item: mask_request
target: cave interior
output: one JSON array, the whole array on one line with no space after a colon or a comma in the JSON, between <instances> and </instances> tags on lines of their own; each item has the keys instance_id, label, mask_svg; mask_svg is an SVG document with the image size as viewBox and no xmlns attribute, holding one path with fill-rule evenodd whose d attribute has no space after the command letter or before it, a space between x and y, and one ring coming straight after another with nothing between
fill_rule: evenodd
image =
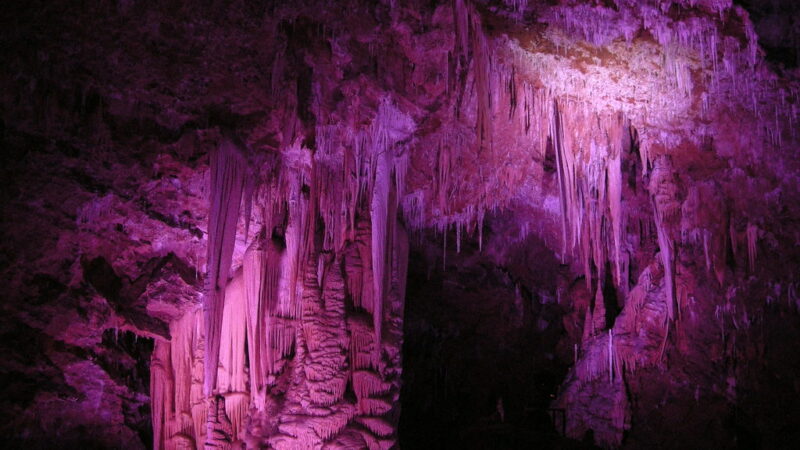
<instances>
[{"instance_id":1,"label":"cave interior","mask_svg":"<svg viewBox=\"0 0 800 450\"><path fill-rule=\"evenodd\" d=\"M0 5L0 272L5 290L0 307L0 448L245 449L576 449L795 448L800 437L800 132L800 5L792 0L298 0L33 1Z\"/></svg>"}]
</instances>

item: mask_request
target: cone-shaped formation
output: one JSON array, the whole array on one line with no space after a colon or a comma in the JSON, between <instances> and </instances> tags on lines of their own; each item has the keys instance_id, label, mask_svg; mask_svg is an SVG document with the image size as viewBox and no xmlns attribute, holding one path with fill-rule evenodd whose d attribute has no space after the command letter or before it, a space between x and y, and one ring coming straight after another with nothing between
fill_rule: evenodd
<instances>
[{"instance_id":1,"label":"cone-shaped formation","mask_svg":"<svg viewBox=\"0 0 800 450\"><path fill-rule=\"evenodd\" d=\"M204 394L210 396L216 384L216 368L219 355L226 287L229 275L235 240L237 223L239 218L239 210L245 178L245 167L243 150L226 137L221 144L211 155L210 168L211 175L210 186L211 195L210 200L208 252L207 260L209 267L206 295L204 301L204 318L207 341L206 350L206 368L204 386Z\"/></svg>"}]
</instances>

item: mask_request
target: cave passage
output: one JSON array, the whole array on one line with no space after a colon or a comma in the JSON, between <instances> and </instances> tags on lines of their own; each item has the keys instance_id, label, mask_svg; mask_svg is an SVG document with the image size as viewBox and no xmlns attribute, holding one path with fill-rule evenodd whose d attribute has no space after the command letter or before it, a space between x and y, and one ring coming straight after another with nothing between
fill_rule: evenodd
<instances>
[{"instance_id":1,"label":"cave passage","mask_svg":"<svg viewBox=\"0 0 800 450\"><path fill-rule=\"evenodd\" d=\"M533 280L515 280L511 270L496 264L486 249L480 253L476 242L462 243L460 253L454 250L449 251L443 268L442 253L441 236L412 246L409 267L403 350L404 366L399 435L402 448L531 448L548 444L558 439L548 412L549 405L568 368L556 355L559 341L564 335L561 319L563 312L557 301L555 279L551 273L541 272ZM549 261L554 257L542 248L528 252L524 245L519 253Z\"/></svg>"}]
</instances>

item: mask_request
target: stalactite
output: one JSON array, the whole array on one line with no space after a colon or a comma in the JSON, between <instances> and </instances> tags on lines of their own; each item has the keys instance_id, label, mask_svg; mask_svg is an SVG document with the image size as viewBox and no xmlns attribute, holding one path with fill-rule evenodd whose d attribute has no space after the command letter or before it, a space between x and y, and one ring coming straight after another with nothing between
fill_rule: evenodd
<instances>
[{"instance_id":1,"label":"stalactite","mask_svg":"<svg viewBox=\"0 0 800 450\"><path fill-rule=\"evenodd\" d=\"M406 287L408 276L409 248L409 239L405 228L398 219L395 225L395 237L393 241L395 245L395 267L397 304L399 304L396 309L402 313L406 295Z\"/></svg>"},{"instance_id":2,"label":"stalactite","mask_svg":"<svg viewBox=\"0 0 800 450\"><path fill-rule=\"evenodd\" d=\"M378 365L374 357L375 353L373 350L374 342L374 333L364 324L357 320L347 323L351 332L350 351L351 371L363 369L377 369Z\"/></svg>"},{"instance_id":3,"label":"stalactite","mask_svg":"<svg viewBox=\"0 0 800 450\"><path fill-rule=\"evenodd\" d=\"M380 351L380 346L382 326L384 297L386 289L386 277L387 249L391 247L387 240L390 235L389 224L389 197L391 169L389 158L389 148L385 149L376 155L377 163L375 171L375 180L370 209L370 214L372 226L372 248L373 290L373 317L376 346L376 351Z\"/></svg>"},{"instance_id":4,"label":"stalactite","mask_svg":"<svg viewBox=\"0 0 800 450\"><path fill-rule=\"evenodd\" d=\"M639 148L640 160L642 167L642 176L647 175L648 170L650 166L649 143L645 142L640 142Z\"/></svg>"},{"instance_id":5,"label":"stalactite","mask_svg":"<svg viewBox=\"0 0 800 450\"><path fill-rule=\"evenodd\" d=\"M668 315L670 320L674 318L675 301L674 280L674 264L673 253L674 249L672 240L670 238L663 222L657 211L655 215L658 242L661 259L664 269L664 282L666 286L667 295Z\"/></svg>"},{"instance_id":6,"label":"stalactite","mask_svg":"<svg viewBox=\"0 0 800 450\"><path fill-rule=\"evenodd\" d=\"M169 422L173 413L172 397L173 393L173 381L172 368L170 364L170 343L160 340L156 340L150 366L151 375L150 390L152 423L153 427L153 449L158 450L168 448L167 442L170 438Z\"/></svg>"},{"instance_id":7,"label":"stalactite","mask_svg":"<svg viewBox=\"0 0 800 450\"><path fill-rule=\"evenodd\" d=\"M242 266L247 305L246 312L247 336L249 359L251 394L255 407L262 408L264 401L264 380L269 371L267 341L268 331L268 315L274 311L277 300L282 250L276 242L271 238L266 237L263 230L260 238L253 242L245 253Z\"/></svg>"},{"instance_id":8,"label":"stalactite","mask_svg":"<svg viewBox=\"0 0 800 450\"><path fill-rule=\"evenodd\" d=\"M733 217L728 217L728 234L730 241L730 246L733 257L735 261L738 257L738 249L739 241L738 234L736 230Z\"/></svg>"},{"instance_id":9,"label":"stalactite","mask_svg":"<svg viewBox=\"0 0 800 450\"><path fill-rule=\"evenodd\" d=\"M305 201L302 194L303 174L291 169L287 177L287 223L284 236L286 248L281 263L281 273L279 281L279 294L277 308L277 315L292 318L299 317L300 309L300 303L298 299L298 280L300 269L303 259L305 225Z\"/></svg>"},{"instance_id":10,"label":"stalactite","mask_svg":"<svg viewBox=\"0 0 800 450\"><path fill-rule=\"evenodd\" d=\"M608 344L607 348L608 364L609 382L612 382L614 377L614 355L613 332L613 328L608 330Z\"/></svg>"},{"instance_id":11,"label":"stalactite","mask_svg":"<svg viewBox=\"0 0 800 450\"><path fill-rule=\"evenodd\" d=\"M398 177L397 173L406 167L395 168L395 144L409 135L415 127L413 120L394 107L388 99L383 99L379 105L378 112L371 129L372 157L374 168L370 206L370 217L372 230L371 239L371 254L373 285L372 310L374 331L376 338L375 352L380 353L383 319L383 310L389 274L387 267L391 262L392 239L394 235L394 230L397 202L392 195L403 196L402 192L392 191L392 174L395 174L395 188L401 184L399 180L404 179L404 174Z\"/></svg>"},{"instance_id":12,"label":"stalactite","mask_svg":"<svg viewBox=\"0 0 800 450\"><path fill-rule=\"evenodd\" d=\"M206 346L204 389L204 394L209 397L216 386L216 368L218 363L225 289L228 279L235 240L240 204L245 181L245 164L241 149L230 139L225 137L220 145L210 156L210 210L209 217L208 250L209 271L204 306L204 315Z\"/></svg>"},{"instance_id":13,"label":"stalactite","mask_svg":"<svg viewBox=\"0 0 800 450\"><path fill-rule=\"evenodd\" d=\"M508 7L510 7L517 20L521 20L523 17L528 4L528 0L503 0L504 4Z\"/></svg>"},{"instance_id":14,"label":"stalactite","mask_svg":"<svg viewBox=\"0 0 800 450\"><path fill-rule=\"evenodd\" d=\"M754 224L748 221L746 232L747 241L748 263L748 267L751 273L755 272L755 266L757 254L757 243L759 228Z\"/></svg>"},{"instance_id":15,"label":"stalactite","mask_svg":"<svg viewBox=\"0 0 800 450\"><path fill-rule=\"evenodd\" d=\"M175 372L175 413L179 420L186 416L193 418L194 397L197 393L197 385L194 380L196 373L197 360L200 355L195 354L199 349L199 337L197 323L197 313L189 312L178 321L173 323L170 331L172 338L172 365ZM189 423L189 434L193 437L204 433L205 421L199 427L192 427L193 419ZM200 373L200 380L203 380L202 373ZM180 429L186 428L182 423Z\"/></svg>"},{"instance_id":16,"label":"stalactite","mask_svg":"<svg viewBox=\"0 0 800 450\"><path fill-rule=\"evenodd\" d=\"M216 390L223 394L216 400L209 400L204 391L204 353L203 318L199 311L190 311L171 324L170 331L172 338L169 344L159 345L157 369L153 373L153 385L158 393L155 397L153 405L154 411L165 411L154 416L154 429L158 428L157 420L162 423L159 448L181 448L184 444L193 447L205 442L207 435L212 441L219 438L220 425L228 437L238 437L243 429L244 419L251 404L248 382L245 346L247 331L247 303L245 282L240 271L226 286L220 341L220 348ZM209 402L220 405L220 409L215 409L213 418L209 416Z\"/></svg>"},{"instance_id":17,"label":"stalactite","mask_svg":"<svg viewBox=\"0 0 800 450\"><path fill-rule=\"evenodd\" d=\"M345 266L347 274L347 281L348 291L355 307L362 308L368 312L372 313L372 293L373 289L371 263L371 252L370 245L371 241L370 232L370 224L365 220L360 220L357 225L352 242L345 251Z\"/></svg>"},{"instance_id":18,"label":"stalactite","mask_svg":"<svg viewBox=\"0 0 800 450\"><path fill-rule=\"evenodd\" d=\"M359 400L359 408L363 414L371 416L380 416L390 412L393 406L390 402L380 398L363 398Z\"/></svg>"},{"instance_id":19,"label":"stalactite","mask_svg":"<svg viewBox=\"0 0 800 450\"><path fill-rule=\"evenodd\" d=\"M231 422L231 435L236 438L242 429L242 423L244 412L249 406L249 399L250 395L247 384L245 353L247 304L244 281L240 271L228 284L226 289L224 311L223 316L218 374L217 390L224 398L225 407L224 411Z\"/></svg>"},{"instance_id":20,"label":"stalactite","mask_svg":"<svg viewBox=\"0 0 800 450\"><path fill-rule=\"evenodd\" d=\"M608 333L599 333L582 345L581 356L573 369L577 378L583 382L595 380L604 376L608 375L611 382L616 378L612 375L621 373L621 369L623 360L616 347L612 336L613 330L609 330Z\"/></svg>"},{"instance_id":21,"label":"stalactite","mask_svg":"<svg viewBox=\"0 0 800 450\"><path fill-rule=\"evenodd\" d=\"M195 417L195 409L198 404L205 409L205 398L202 393L203 385L203 373L202 316L199 311L190 311L170 325L170 334L172 338L169 342L157 340L151 362L151 406L154 435L153 447L159 449L173 449L197 446L205 434L205 414Z\"/></svg>"},{"instance_id":22,"label":"stalactite","mask_svg":"<svg viewBox=\"0 0 800 450\"><path fill-rule=\"evenodd\" d=\"M625 325L624 323L624 328L631 330L635 333L638 333L641 323L639 319L645 300L647 289L641 282L630 291L626 304L626 308L630 311L625 317L629 320ZM649 268L643 274L644 278L642 279L649 277Z\"/></svg>"},{"instance_id":23,"label":"stalactite","mask_svg":"<svg viewBox=\"0 0 800 450\"><path fill-rule=\"evenodd\" d=\"M580 251L580 255L582 262L587 291L592 292L592 284L591 255L591 234L585 229L580 235L580 240L581 244ZM583 225L587 228L590 226L587 220Z\"/></svg>"},{"instance_id":24,"label":"stalactite","mask_svg":"<svg viewBox=\"0 0 800 450\"><path fill-rule=\"evenodd\" d=\"M358 371L354 371L352 377L354 390L358 399L369 398L377 395L380 396L389 390L391 386L380 378L379 374L369 371L360 370ZM364 412L360 407L359 408L360 411Z\"/></svg>"},{"instance_id":25,"label":"stalactite","mask_svg":"<svg viewBox=\"0 0 800 450\"><path fill-rule=\"evenodd\" d=\"M558 105L554 100L550 126L551 144L555 153L557 175L562 221L561 219L562 229L562 252L561 250L562 261L566 258L567 254L568 242L567 238L568 220L567 184L566 177L567 167L563 157L561 119Z\"/></svg>"},{"instance_id":26,"label":"stalactite","mask_svg":"<svg viewBox=\"0 0 800 450\"><path fill-rule=\"evenodd\" d=\"M194 353L192 357L192 367L189 375L190 389L189 401L190 401L190 414L182 414L182 419L181 428L190 431L193 429L194 433L187 433L187 435L193 435L196 446L204 442L207 435L208 398L204 393L204 388L205 358L204 360L206 342L202 335L203 327L203 321L200 314L194 314L187 325L194 326L194 333L193 335L196 339L194 343Z\"/></svg>"},{"instance_id":27,"label":"stalactite","mask_svg":"<svg viewBox=\"0 0 800 450\"><path fill-rule=\"evenodd\" d=\"M483 31L479 13L470 10L471 34L474 76L477 99L477 112L476 127L478 148L482 149L488 143L490 152L492 152L493 125L491 86L492 56L488 41Z\"/></svg>"},{"instance_id":28,"label":"stalactite","mask_svg":"<svg viewBox=\"0 0 800 450\"><path fill-rule=\"evenodd\" d=\"M466 0L454 0L454 4L453 7L454 11L455 47L454 52L460 59L466 59L468 50L469 38L469 12L466 4Z\"/></svg>"},{"instance_id":29,"label":"stalactite","mask_svg":"<svg viewBox=\"0 0 800 450\"><path fill-rule=\"evenodd\" d=\"M224 404L224 411L231 424L231 438L234 440L240 440L244 432L244 428L245 420L251 404L249 392L232 391L223 394Z\"/></svg>"},{"instance_id":30,"label":"stalactite","mask_svg":"<svg viewBox=\"0 0 800 450\"><path fill-rule=\"evenodd\" d=\"M449 190L451 162L450 151L451 153L451 147L449 142L444 142L440 141L438 147L436 190L439 209L443 211L448 211L447 207Z\"/></svg>"},{"instance_id":31,"label":"stalactite","mask_svg":"<svg viewBox=\"0 0 800 450\"><path fill-rule=\"evenodd\" d=\"M277 361L290 355L294 349L295 343L295 328L293 319L289 319L274 317L269 321L267 343L268 349L267 362L268 368L270 373L274 373L278 370Z\"/></svg>"},{"instance_id":32,"label":"stalactite","mask_svg":"<svg viewBox=\"0 0 800 450\"><path fill-rule=\"evenodd\" d=\"M671 160L668 156L661 156L655 160L649 188L653 201L654 218L661 259L664 269L664 282L666 286L666 292L669 320L675 318L675 251L674 241L672 237L672 229L680 220L680 205L677 201L677 187L675 183Z\"/></svg>"},{"instance_id":33,"label":"stalactite","mask_svg":"<svg viewBox=\"0 0 800 450\"><path fill-rule=\"evenodd\" d=\"M401 208L405 222L411 230L417 230L424 227L425 213L426 208L425 191L420 190L406 195L402 197Z\"/></svg>"},{"instance_id":34,"label":"stalactite","mask_svg":"<svg viewBox=\"0 0 800 450\"><path fill-rule=\"evenodd\" d=\"M311 176L312 199L318 200L309 203L312 207L307 216L313 217L317 210L324 224L323 251L339 251L344 244L348 227L354 219L355 211L351 211L357 201L358 191L358 173L355 178L351 176L357 155L353 155L351 142L355 137L347 127L338 126L317 126L316 135L316 150L313 160L313 172Z\"/></svg>"},{"instance_id":35,"label":"stalactite","mask_svg":"<svg viewBox=\"0 0 800 450\"><path fill-rule=\"evenodd\" d=\"M255 181L255 177L251 174L245 177L242 194L242 202L244 209L244 216L245 222L244 237L245 243L249 237L250 224L251 220L253 202L256 186Z\"/></svg>"},{"instance_id":36,"label":"stalactite","mask_svg":"<svg viewBox=\"0 0 800 450\"><path fill-rule=\"evenodd\" d=\"M614 249L615 273L615 282L619 287L623 284L621 251L623 222L622 215L622 177L621 164L622 158L621 135L612 137L612 145L618 141L619 147L612 150L608 164L607 188Z\"/></svg>"},{"instance_id":37,"label":"stalactite","mask_svg":"<svg viewBox=\"0 0 800 450\"><path fill-rule=\"evenodd\" d=\"M606 244L603 233L603 225L606 215L606 186L605 161L595 155L600 155L600 149L596 149L593 140L589 150L595 160L590 163L588 173L585 179L585 186L584 191L588 197L584 209L588 217L584 220L588 222L588 231L591 244L591 252L590 256L593 261L598 280L605 280L606 256L605 248Z\"/></svg>"},{"instance_id":38,"label":"stalactite","mask_svg":"<svg viewBox=\"0 0 800 450\"><path fill-rule=\"evenodd\" d=\"M594 334L594 324L591 305L588 305L585 313L583 329L581 342L587 342Z\"/></svg>"}]
</instances>

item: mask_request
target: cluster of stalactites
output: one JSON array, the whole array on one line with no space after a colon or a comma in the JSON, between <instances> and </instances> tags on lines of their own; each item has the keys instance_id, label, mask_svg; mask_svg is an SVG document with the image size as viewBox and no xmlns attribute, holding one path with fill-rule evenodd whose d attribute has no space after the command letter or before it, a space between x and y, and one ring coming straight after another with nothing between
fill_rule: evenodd
<instances>
[{"instance_id":1,"label":"cluster of stalactites","mask_svg":"<svg viewBox=\"0 0 800 450\"><path fill-rule=\"evenodd\" d=\"M592 291L592 279L598 280L598 296L602 296L600 285L605 278L606 261L613 262L615 284L627 292L627 263L624 257L622 231L624 227L624 218L622 208L622 182L621 163L626 142L630 142L630 127L620 114L601 114L588 112L585 108L567 101L554 101L550 123L550 144L555 157L562 222L562 259L571 254L577 254L582 261L588 290Z\"/></svg>"},{"instance_id":2,"label":"cluster of stalactites","mask_svg":"<svg viewBox=\"0 0 800 450\"><path fill-rule=\"evenodd\" d=\"M204 444L206 433L207 402L203 390L204 368L204 350L203 317L199 310L190 311L170 325L171 341L156 340L151 363L151 406L154 435L154 446L156 450L162 449L197 448Z\"/></svg>"},{"instance_id":3,"label":"cluster of stalactites","mask_svg":"<svg viewBox=\"0 0 800 450\"><path fill-rule=\"evenodd\" d=\"M460 193L459 178L453 176L457 160L462 159L465 151L474 151L479 162L484 149L492 150L492 131L500 121L518 122L512 128L532 141L529 149L539 153L539 161L545 161L545 152L552 152L556 165L560 214L562 221L562 260L574 255L581 261L588 289L601 298L607 267L611 267L615 286L623 296L629 291L629 256L631 251L627 237L627 220L623 205L622 164L636 133L623 113L595 108L587 102L554 92L546 87L537 87L518 75L513 63L498 61L493 49L495 44L483 32L479 14L468 1L456 0L454 6L456 73L466 77L469 88L455 91L456 120L440 131L432 199L426 191L411 192L402 201L406 221L414 228L435 224L443 235L443 245L446 253L448 231L454 227L457 250L464 233L475 232L481 244L482 221L486 211L503 206L504 196L487 195L493 185L511 185L515 184L491 174L481 178L483 190L472 203L453 211L453 197ZM653 210L651 219L654 223L662 262L665 268L670 320L675 316L675 229L680 221L680 204L676 202L676 192L658 192L675 185L659 183L673 169L658 155L650 155L652 144L658 140L656 136L646 135L639 148L643 176L652 171L650 188ZM704 48L704 42L678 25L679 32L674 41L689 47L695 44ZM474 133L460 126L459 114L471 104L475 111ZM691 91L691 80L682 75L682 68L674 66L679 88ZM602 301L596 301L600 306L591 312L592 322L600 325L603 321L594 319L602 308ZM753 56L753 46L746 50Z\"/></svg>"},{"instance_id":4,"label":"cluster of stalactites","mask_svg":"<svg viewBox=\"0 0 800 450\"><path fill-rule=\"evenodd\" d=\"M302 314L296 318L276 317L274 309L278 274L269 267L280 267L281 249L276 243L261 239L254 242L246 252L242 268L226 285L216 396L209 400L202 394L203 348L204 343L199 311L192 311L171 325L172 342L158 341L153 357L152 388L155 448L195 448L205 443L226 445L246 438L245 423L253 408L264 411L267 388L274 385L276 375L286 368L287 357L301 364L292 366L302 371L305 386L299 392L306 392L311 403L324 409L314 409L313 417L291 425L298 433L292 441L316 445L334 436L353 419L363 423L378 440L389 442L394 431L392 419L387 415L394 407L386 398L399 385L388 382L382 373L388 364L394 368L400 361L380 362L374 358L377 343L371 324L357 316L350 318L345 315L346 282L342 266L349 267L352 261L346 252L344 264L333 255L313 248L303 270ZM387 269L390 273L387 293L394 316L402 311L407 265L408 242L403 226L396 220ZM359 243L369 247L369 233L363 225L352 247ZM356 398L355 406L343 400L347 382L352 384ZM322 417L315 414L332 407L333 414ZM368 272L360 281L372 279ZM357 272L363 272L363 265L355 268ZM355 258L362 258L356 250Z\"/></svg>"},{"instance_id":5,"label":"cluster of stalactites","mask_svg":"<svg viewBox=\"0 0 800 450\"><path fill-rule=\"evenodd\" d=\"M547 140L549 91L535 86L534 82L522 78L514 63L498 59L496 52L497 42L484 31L481 15L472 3L466 0L455 0L453 4L454 46L448 72L448 100L453 110L452 117L427 138L435 153L433 182L430 190L421 189L407 194L400 199L405 220L411 230L434 228L442 234L445 251L450 231L455 232L455 247L460 250L461 238L468 234L475 235L482 247L483 220L487 212L508 206L514 199L507 188L523 182L523 171L512 169L510 162L518 152L533 153L533 161L542 161ZM527 2L511 2L510 6L515 13L523 13ZM465 161L476 173L463 173ZM499 130L503 130L503 145L498 145ZM456 201L466 196L471 200L466 202ZM483 170L498 165L500 170Z\"/></svg>"},{"instance_id":6,"label":"cluster of stalactites","mask_svg":"<svg viewBox=\"0 0 800 450\"><path fill-rule=\"evenodd\" d=\"M757 37L752 23L746 10L733 4L728 0L700 1L666 1L616 0L617 8L583 3L573 4L565 3L557 7L548 8L541 19L547 23L560 26L572 34L596 46L604 46L619 38L631 43L642 29L649 31L663 48L678 45L697 51L702 62L708 62L716 70L718 64L725 60L745 64L752 68L759 60ZM743 44L737 36L727 36L720 31L718 24L721 18L739 21L742 25ZM665 14L673 5L684 10L682 15Z\"/></svg>"},{"instance_id":7,"label":"cluster of stalactites","mask_svg":"<svg viewBox=\"0 0 800 450\"><path fill-rule=\"evenodd\" d=\"M314 172L309 203L311 214L319 213L325 226L323 244L323 250L340 251L346 239L353 239L357 230L356 219L361 209L368 208L371 226L371 266L373 274L373 285L369 296L357 294L356 304L362 306L373 315L373 325L377 343L376 352L380 350L383 316L383 309L389 273L386 269L394 234L394 222L400 205L399 201L405 190L405 178L408 165L408 154L403 143L412 133L416 125L411 118L402 112L387 98L379 100L376 116L369 127L355 132L347 126L322 126L317 129L317 151L314 156Z\"/></svg>"},{"instance_id":8,"label":"cluster of stalactites","mask_svg":"<svg viewBox=\"0 0 800 450\"><path fill-rule=\"evenodd\" d=\"M465 152L474 151L478 169L484 164L503 157L501 148L495 149L493 131L499 126L514 130L520 137L511 143L527 153L535 153L533 160L543 162L548 148L554 151L557 164L561 215L563 219L561 255L564 259L576 253L582 259L588 284L594 279L604 279L606 261L613 261L614 281L623 291L627 289L627 263L623 237L625 227L622 206L622 173L623 145L630 140L630 126L621 113L597 110L585 102L555 95L553 91L521 76L515 68L517 62L498 60L493 47L497 44L483 32L480 15L467 0L454 1L454 18L456 75L461 74L465 87L455 91L455 120L438 131L437 157L433 192L414 191L402 199L403 211L412 229L433 225L442 233L445 252L447 247L447 233L453 228L456 249L460 249L462 235L473 232L482 246L482 225L486 212L507 206L513 198L499 191L498 187L518 184L521 180L507 177L507 172L499 170L479 175L482 192L476 192L472 202L454 207L453 198L463 194L462 180L456 174L458 161L466 158ZM459 115L471 108L475 110L475 124L463 127ZM650 162L644 162L645 171Z\"/></svg>"},{"instance_id":9,"label":"cluster of stalactites","mask_svg":"<svg viewBox=\"0 0 800 450\"><path fill-rule=\"evenodd\" d=\"M215 377L217 381L212 399L204 393L205 337L202 316L199 310L190 311L170 325L171 341L156 341L156 349L152 358L151 389L155 448L200 448L210 439L222 439L230 442L241 439L247 414L252 406L263 406L264 382L272 367L266 362L274 357L284 357L290 353L276 332L280 327L269 327L269 322L254 320L250 307L252 294L262 299L260 305L267 309L269 300L274 293L276 276L267 270L264 274L264 283L254 281L253 273L261 268L266 261L247 253L243 269L226 283L220 339L220 349ZM262 339L249 340L249 335L261 333ZM216 410L213 420L208 414L209 408ZM253 327L252 322L263 323L263 327ZM223 437L218 434L228 429ZM220 429L221 421L227 426ZM252 345L256 341L263 345Z\"/></svg>"},{"instance_id":10,"label":"cluster of stalactites","mask_svg":"<svg viewBox=\"0 0 800 450\"><path fill-rule=\"evenodd\" d=\"M449 230L455 231L457 249L464 232L475 232L481 242L482 221L486 212L509 205L510 197L492 187L518 184L519 180L503 179L503 169L481 174L468 184L458 176L458 163L468 157L477 160L476 171L504 150L494 145L494 133L504 120L520 120L516 132L534 142L528 149L543 156L548 143L568 150L560 153L559 186L564 223L562 257L578 249L587 273L593 271L602 279L605 260L613 260L614 280L624 292L627 288L624 214L621 207L621 154L616 149L631 128L614 111L619 110L639 127L642 174L647 176L659 154L650 154L654 148L678 145L683 138L699 145L714 125L699 125L699 133L685 136L646 126L657 113L672 121L681 119L671 112L711 120L721 105L732 104L759 119L769 119L771 125L754 127L751 132L762 139L760 144L777 148L789 139L795 139L794 124L799 89L779 82L762 67L757 38L746 11L727 0L648 2L618 0L616 8L579 2L565 2L544 8L544 19L599 46L610 45L620 37L632 42L642 29L651 31L664 55L661 61L633 61L629 64L661 63L664 76L671 79L657 82L658 88L635 90L613 98L629 96L640 99L632 105L609 103L605 107L580 96L596 94L599 87L579 74L569 76L554 72L548 54L523 51L508 53L483 31L480 12L467 0L453 0L454 45L453 56L456 88L449 89L454 108L453 120L434 133L438 139L432 189L412 192L401 199L406 221L413 230L434 226L442 233L445 250ZM662 258L673 260L674 237L661 233L658 241ZM467 189L464 185L480 187L471 191L473 202L457 203ZM678 17L664 13L673 6L687 11ZM660 212L652 211L657 231L663 229ZM608 208L586 199L590 197L606 197ZM735 23L736 27L721 29L719 18ZM630 84L611 82L613 89L630 89ZM551 104L558 101L555 113Z\"/></svg>"},{"instance_id":11,"label":"cluster of stalactites","mask_svg":"<svg viewBox=\"0 0 800 450\"><path fill-rule=\"evenodd\" d=\"M252 181L248 175L244 147L226 136L210 156L210 194L208 264L209 269L203 310L204 314L205 372L202 378L205 399L221 394L235 434L240 433L250 395L245 386L245 340L248 333L254 338L257 332L265 338L261 346L252 346L251 353L265 356L259 363L258 373L263 376L272 366L271 338L275 336L283 355L287 353L284 327L272 327L249 320L249 315L276 309L284 316L295 317L299 316L299 303L297 299L297 268L302 253L305 210L301 193L302 170L289 171L281 186L286 192L285 210L274 204L263 204L264 221L271 226L281 220L286 251L278 251L265 236L273 234L268 229L262 232L259 246L265 250L264 255L248 254L245 258L248 275L246 287L239 276L235 285L228 285L242 198L245 193L247 217L245 222L248 229L252 190ZM303 149L291 149L290 158L303 153ZM232 288L236 293L228 302L226 296ZM246 290L258 298L246 298ZM211 420L205 434L211 435ZM270 317L269 313L258 317ZM261 391L255 390L253 396Z\"/></svg>"},{"instance_id":12,"label":"cluster of stalactites","mask_svg":"<svg viewBox=\"0 0 800 450\"><path fill-rule=\"evenodd\" d=\"M283 255L283 250L278 242L263 234L253 242L245 253L242 265L246 304L245 313L252 401L257 405L263 405L264 381L273 370L276 351L273 347L271 320L278 300L278 285L280 277L280 262Z\"/></svg>"},{"instance_id":13,"label":"cluster of stalactites","mask_svg":"<svg viewBox=\"0 0 800 450\"><path fill-rule=\"evenodd\" d=\"M779 148L789 141L796 141L796 127L798 88L796 84L780 80L762 63L763 59L754 25L745 9L727 0L656 1L616 0L616 7L580 2L567 2L545 9L539 20L599 47L612 45L619 39L631 44L644 29L654 37L663 56L661 78L650 83L650 98L637 104L648 105L643 113L645 117L652 111L661 116L669 116L678 111L678 103L676 97L681 96L691 104L689 114L697 114L701 120L713 120L714 108L729 109L733 105L757 119L752 122L769 126L752 126L751 133L759 137L764 148ZM644 64L635 53L628 63L632 71ZM666 14L671 8L679 9L681 14ZM652 89L656 84L662 85L660 89ZM641 58L646 58L646 52L641 52Z\"/></svg>"},{"instance_id":14,"label":"cluster of stalactites","mask_svg":"<svg viewBox=\"0 0 800 450\"><path fill-rule=\"evenodd\" d=\"M203 327L194 322L201 316L191 312L174 324L172 343L161 343L154 359L155 370L153 379L155 443L158 447L172 445L182 439L194 441L191 446L201 445L203 437L219 432L218 421L208 420L208 431L203 427L209 410L204 399L213 399L216 406L224 397L224 408L234 439L240 435L249 406L263 407L266 379L280 370L279 362L293 351L297 326L303 307L303 283L299 282L310 256L317 231L317 218L322 219L323 251L341 253L346 241L356 238L356 217L368 209L371 239L369 264L371 288L368 296L360 295L366 290L361 286L356 302L373 315L373 358L380 352L384 299L391 283L393 251L397 232L396 217L405 182L408 157L401 142L410 136L416 124L387 98L380 100L372 126L354 133L344 126L318 129L316 153L296 143L283 150L280 167L273 176L257 188L248 172L244 147L226 136L210 156L210 200L207 286L203 304ZM256 233L243 257L241 274L229 281L242 197L245 204L245 241L248 237L252 198L254 194L264 227ZM164 359L168 352L172 361Z\"/></svg>"}]
</instances>

